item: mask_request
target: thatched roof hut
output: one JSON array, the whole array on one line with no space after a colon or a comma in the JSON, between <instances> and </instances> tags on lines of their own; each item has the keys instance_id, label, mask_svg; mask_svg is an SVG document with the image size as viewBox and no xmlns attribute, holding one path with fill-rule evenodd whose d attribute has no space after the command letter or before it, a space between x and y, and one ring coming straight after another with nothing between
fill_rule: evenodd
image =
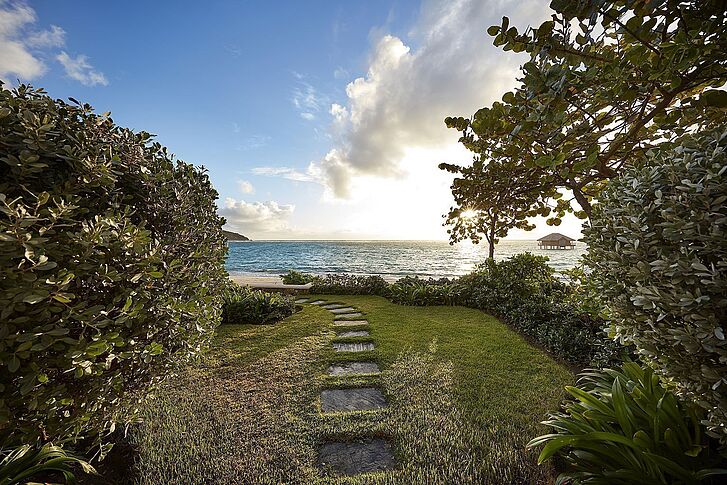
<instances>
[{"instance_id":1,"label":"thatched roof hut","mask_svg":"<svg viewBox=\"0 0 727 485\"><path fill-rule=\"evenodd\" d=\"M576 240L568 236L558 233L552 233L539 239L538 240L538 247L541 249L574 249Z\"/></svg>"}]
</instances>

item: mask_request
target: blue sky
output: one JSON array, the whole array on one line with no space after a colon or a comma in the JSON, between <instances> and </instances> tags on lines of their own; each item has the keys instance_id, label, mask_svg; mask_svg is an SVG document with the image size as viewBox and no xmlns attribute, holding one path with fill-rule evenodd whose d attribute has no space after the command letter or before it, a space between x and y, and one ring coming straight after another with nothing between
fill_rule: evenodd
<instances>
[{"instance_id":1,"label":"blue sky","mask_svg":"<svg viewBox=\"0 0 727 485\"><path fill-rule=\"evenodd\" d=\"M181 159L207 167L220 196L220 212L229 220L229 227L258 239L445 239L441 216L450 207L449 178L435 167L441 161L465 162L471 156L457 145L458 134L443 127L446 115L467 115L496 99L514 84L518 66L524 60L494 48L484 30L507 14L520 26L541 21L547 14L545 3L533 0L503 1L456 0L442 1L136 2L59 1L0 2L0 79L13 82L18 78L45 88L53 97L74 97L94 105L99 112L110 111L118 124L152 132ZM551 231L541 223L534 233L512 236L529 238ZM577 223L568 221L563 231L577 233Z\"/></svg>"}]
</instances>

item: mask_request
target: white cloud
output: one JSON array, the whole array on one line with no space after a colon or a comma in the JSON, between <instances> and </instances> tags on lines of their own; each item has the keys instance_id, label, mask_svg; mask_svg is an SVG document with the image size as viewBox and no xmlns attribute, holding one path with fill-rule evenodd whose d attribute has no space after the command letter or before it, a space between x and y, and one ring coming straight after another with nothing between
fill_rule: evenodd
<instances>
[{"instance_id":1,"label":"white cloud","mask_svg":"<svg viewBox=\"0 0 727 485\"><path fill-rule=\"evenodd\" d=\"M335 69L333 74L335 79L344 79L349 78L350 74L348 70L342 67L339 67Z\"/></svg>"},{"instance_id":2,"label":"white cloud","mask_svg":"<svg viewBox=\"0 0 727 485\"><path fill-rule=\"evenodd\" d=\"M96 71L88 61L88 57L84 55L79 55L74 58L70 56L64 51L63 51L55 57L63 66L67 75L71 78L78 81L85 86L108 85L108 81L102 72Z\"/></svg>"},{"instance_id":3,"label":"white cloud","mask_svg":"<svg viewBox=\"0 0 727 485\"><path fill-rule=\"evenodd\" d=\"M68 75L86 85L108 84L105 76L91 67L86 56L80 55L73 59L63 52L57 55L49 51L61 48L65 45L66 31L60 27L52 24L49 30L40 30L35 27L38 20L35 10L24 2L9 2L0 0L0 79L7 82L14 82L18 77L22 81L31 81L43 75L48 69L45 59L54 57L63 64Z\"/></svg>"},{"instance_id":4,"label":"white cloud","mask_svg":"<svg viewBox=\"0 0 727 485\"><path fill-rule=\"evenodd\" d=\"M346 89L346 102L334 104L329 108L333 119L332 134L335 142L327 154L314 167L325 180L330 192L338 197L349 197L353 177L363 175L386 177L402 176L401 160L413 149L436 149L456 144L459 135L444 126L444 117L455 115L468 116L481 107L497 99L515 84L518 65L524 58L493 47L485 31L491 25L500 23L502 15L514 16L518 24L536 24L547 16L548 10L546 3L533 0L486 2L475 0L431 0L424 3L420 17L409 36L419 47L413 51L401 38L391 35L381 35L374 43L365 75L350 82Z\"/></svg>"},{"instance_id":5,"label":"white cloud","mask_svg":"<svg viewBox=\"0 0 727 485\"><path fill-rule=\"evenodd\" d=\"M271 138L270 136L264 135L254 134L244 139L237 145L236 149L242 151L252 150L264 147L270 142ZM237 131L234 132L239 134L240 130L239 127L237 127Z\"/></svg>"},{"instance_id":6,"label":"white cloud","mask_svg":"<svg viewBox=\"0 0 727 485\"><path fill-rule=\"evenodd\" d=\"M255 190L253 186L249 181L243 180L238 180L238 185L240 189L241 192L245 194L252 194L256 191Z\"/></svg>"},{"instance_id":7,"label":"white cloud","mask_svg":"<svg viewBox=\"0 0 727 485\"><path fill-rule=\"evenodd\" d=\"M16 35L27 25L36 22L37 18L34 10L27 5L20 3L9 3L0 1L0 30L0 37L12 37Z\"/></svg>"},{"instance_id":8,"label":"white cloud","mask_svg":"<svg viewBox=\"0 0 727 485\"><path fill-rule=\"evenodd\" d=\"M58 26L52 25L50 30L34 32L29 35L26 41L26 45L37 48L62 47L65 45L65 38L66 32Z\"/></svg>"},{"instance_id":9,"label":"white cloud","mask_svg":"<svg viewBox=\"0 0 727 485\"><path fill-rule=\"evenodd\" d=\"M253 174L260 175L278 177L294 181L303 182L320 182L320 181L315 173L311 172L310 166L308 172L302 172L290 167L256 167L251 170Z\"/></svg>"},{"instance_id":10,"label":"white cloud","mask_svg":"<svg viewBox=\"0 0 727 485\"><path fill-rule=\"evenodd\" d=\"M229 227L250 237L268 233L280 233L288 230L288 220L295 210L295 205L279 204L275 201L257 202L246 202L242 200L237 200L227 197L225 201L225 207L219 210L220 215L226 218Z\"/></svg>"},{"instance_id":11,"label":"white cloud","mask_svg":"<svg viewBox=\"0 0 727 485\"><path fill-rule=\"evenodd\" d=\"M300 116L305 119L311 121L315 119L322 108L328 104L328 99L317 91L313 85L303 80L304 76L298 73L294 72L294 76L298 81L298 85L294 88L292 98L292 103L300 113Z\"/></svg>"},{"instance_id":12,"label":"white cloud","mask_svg":"<svg viewBox=\"0 0 727 485\"><path fill-rule=\"evenodd\" d=\"M24 80L28 80L39 77L47 70L43 61L32 53L22 37L28 27L35 23L37 19L34 10L25 4L19 3L10 4L0 1L0 78L4 81L13 81L18 77Z\"/></svg>"}]
</instances>

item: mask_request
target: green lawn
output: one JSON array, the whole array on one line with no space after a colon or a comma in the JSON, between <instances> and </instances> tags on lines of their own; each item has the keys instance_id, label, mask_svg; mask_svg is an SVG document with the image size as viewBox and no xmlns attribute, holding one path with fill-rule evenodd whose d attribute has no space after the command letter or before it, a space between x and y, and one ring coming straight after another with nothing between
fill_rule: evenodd
<instances>
[{"instance_id":1,"label":"green lawn","mask_svg":"<svg viewBox=\"0 0 727 485\"><path fill-rule=\"evenodd\" d=\"M133 435L139 451L138 469L139 483L492 483L540 483L552 480L552 470L534 464L536 453L524 450L524 444L542 429L538 424L547 410L557 409L565 387L575 379L569 371L495 319L477 310L458 307L407 307L395 305L382 298L359 296L322 296L327 300L347 303L362 310L370 323L371 337L348 340L373 340L377 348L365 358L378 361L382 375L343 379L324 376L328 364L346 359L332 351L330 343L335 336L330 312L307 304L304 310L279 323L267 326L227 325L220 328L212 349L199 365L170 383L144 411L145 421ZM396 471L345 478L324 477L315 466L318 444L329 439L351 439L371 435L387 437L394 443L399 466ZM317 398L323 388L352 385L379 385L388 397L389 407L382 411L321 415Z\"/></svg>"}]
</instances>

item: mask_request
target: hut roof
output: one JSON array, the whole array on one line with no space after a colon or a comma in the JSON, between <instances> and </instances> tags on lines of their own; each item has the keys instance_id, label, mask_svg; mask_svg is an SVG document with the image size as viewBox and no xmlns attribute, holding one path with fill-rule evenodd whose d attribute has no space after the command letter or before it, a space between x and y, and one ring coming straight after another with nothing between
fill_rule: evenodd
<instances>
[{"instance_id":1,"label":"hut roof","mask_svg":"<svg viewBox=\"0 0 727 485\"><path fill-rule=\"evenodd\" d=\"M550 234L545 236L537 240L540 241L548 242L550 241L557 242L561 240L561 239L565 239L569 241L576 241L575 239L565 235L558 233L552 233Z\"/></svg>"}]
</instances>

